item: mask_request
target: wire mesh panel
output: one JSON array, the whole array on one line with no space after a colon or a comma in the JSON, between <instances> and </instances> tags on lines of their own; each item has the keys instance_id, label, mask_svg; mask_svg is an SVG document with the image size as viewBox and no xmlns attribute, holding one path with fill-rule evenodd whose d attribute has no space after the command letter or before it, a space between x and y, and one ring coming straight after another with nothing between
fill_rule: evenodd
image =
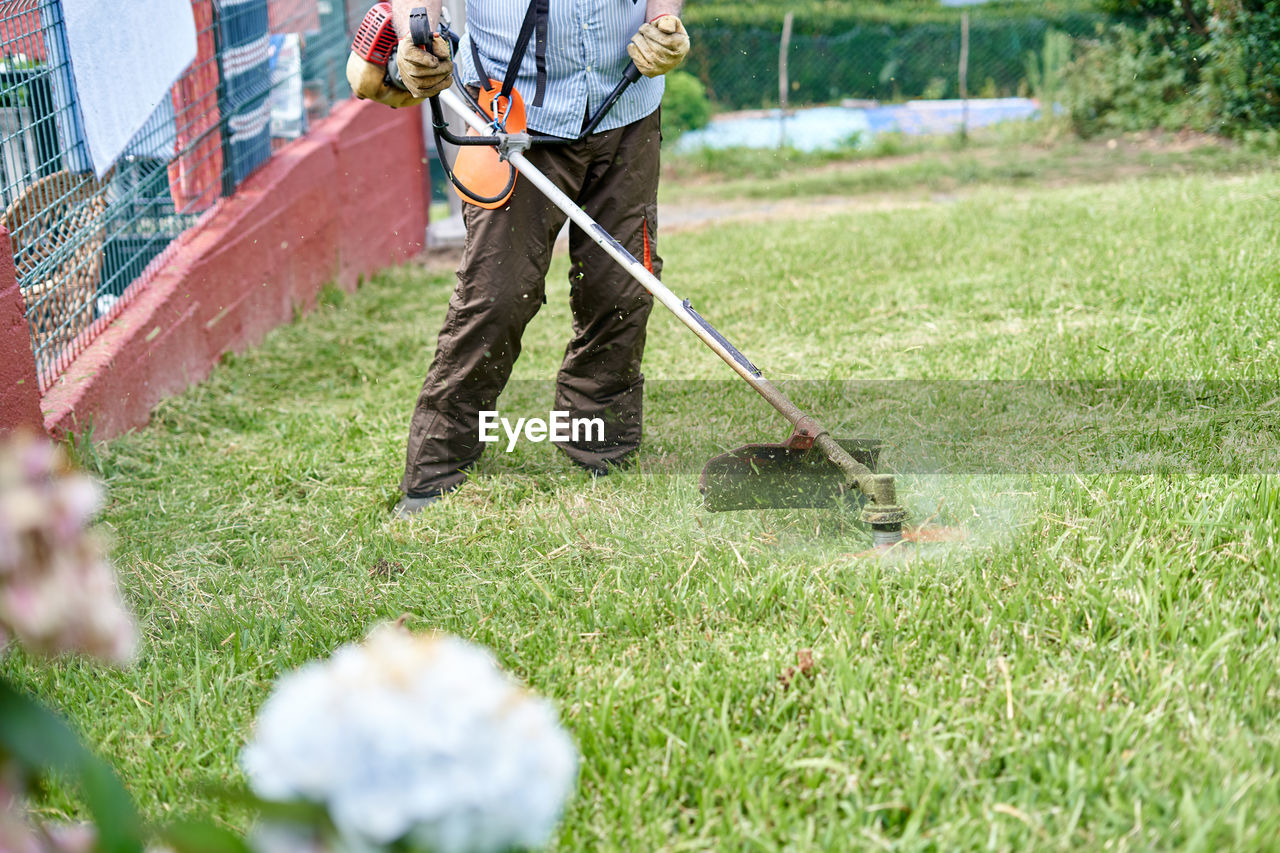
<instances>
[{"instance_id":1,"label":"wire mesh panel","mask_svg":"<svg viewBox=\"0 0 1280 853\"><path fill-rule=\"evenodd\" d=\"M960 97L957 78L961 55L961 26L958 19L816 25L821 31L796 33L788 44L788 100L790 106L837 103L844 99L890 101ZM702 80L715 104L726 109L750 109L779 106L778 63L781 29L736 21L720 23L712 21L694 27L693 48L686 69ZM1023 14L1012 16L976 11L971 14L970 43L967 66L968 96L993 97L1028 94L1028 62L1043 48L1047 34L1055 29L1072 36L1090 35L1102 19L1099 15L1081 12L1058 15L1054 18Z\"/></svg>"},{"instance_id":2,"label":"wire mesh panel","mask_svg":"<svg viewBox=\"0 0 1280 853\"><path fill-rule=\"evenodd\" d=\"M342 71L349 44L346 3L341 0L190 0L197 31L197 55L103 179L94 176L82 134L59 0L0 0L0 198L4 210L0 223L9 228L42 390L48 387L161 266L174 241L269 158L274 148L304 134L311 124L349 94Z\"/></svg>"},{"instance_id":3,"label":"wire mesh panel","mask_svg":"<svg viewBox=\"0 0 1280 853\"><path fill-rule=\"evenodd\" d=\"M0 36L3 55L0 76L0 195L5 206L0 221L10 232L15 264L39 363L51 367L54 356L89 328L94 318L93 300L100 271L106 186L89 172L67 59L60 5L50 0L19 0L0 3Z\"/></svg>"}]
</instances>

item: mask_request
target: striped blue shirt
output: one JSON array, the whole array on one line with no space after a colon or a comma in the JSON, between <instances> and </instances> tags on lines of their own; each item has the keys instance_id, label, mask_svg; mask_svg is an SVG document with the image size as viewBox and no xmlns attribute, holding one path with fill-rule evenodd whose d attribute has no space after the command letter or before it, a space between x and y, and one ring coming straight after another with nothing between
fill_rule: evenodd
<instances>
[{"instance_id":1,"label":"striped blue shirt","mask_svg":"<svg viewBox=\"0 0 1280 853\"><path fill-rule=\"evenodd\" d=\"M578 136L587 114L594 111L620 80L630 59L625 48L645 20L646 0L550 0L546 62L548 76L542 108L531 106L536 92L535 38L530 40L515 84L526 105L530 130L570 138ZM480 82L470 50L473 38L488 76L502 82L530 0L467 0L466 30L456 58L456 77L466 85ZM648 116L659 107L664 87L663 78L640 78L619 100L598 128L598 132L624 126Z\"/></svg>"}]
</instances>

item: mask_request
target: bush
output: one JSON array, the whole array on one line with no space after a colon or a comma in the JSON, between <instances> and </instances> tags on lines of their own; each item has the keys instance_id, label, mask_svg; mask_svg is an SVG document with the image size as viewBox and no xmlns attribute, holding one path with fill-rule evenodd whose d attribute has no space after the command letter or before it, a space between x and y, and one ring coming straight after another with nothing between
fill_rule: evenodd
<instances>
[{"instance_id":1,"label":"bush","mask_svg":"<svg viewBox=\"0 0 1280 853\"><path fill-rule=\"evenodd\" d=\"M1101 0L1108 9L1129 21L1110 29L1081 55L1069 72L1067 102L1073 124L1084 136L1112 130L1195 128L1234 135L1280 126L1280 0L1237 0L1213 2L1206 0Z\"/></svg>"},{"instance_id":2,"label":"bush","mask_svg":"<svg viewBox=\"0 0 1280 853\"><path fill-rule=\"evenodd\" d=\"M1236 4L1218 3L1221 10L1210 22L1210 37L1206 52L1207 59L1204 75L1204 93L1217 120L1218 129L1260 129L1280 127L1280 0L1240 0Z\"/></svg>"},{"instance_id":3,"label":"bush","mask_svg":"<svg viewBox=\"0 0 1280 853\"><path fill-rule=\"evenodd\" d=\"M674 141L687 131L700 129L709 123L712 111L705 87L695 76L683 71L675 71L666 75L665 90L662 101L661 128L665 141Z\"/></svg>"},{"instance_id":4,"label":"bush","mask_svg":"<svg viewBox=\"0 0 1280 853\"><path fill-rule=\"evenodd\" d=\"M1163 37L1163 28L1156 25L1137 30L1121 24L1108 31L1101 40L1089 45L1084 52L1069 68L1063 95L1064 106L1075 131L1085 137L1111 132L1133 131L1156 127L1175 129L1205 125L1206 117L1196 115L1197 103L1187 96L1195 89L1195 81L1190 78L1186 61Z\"/></svg>"},{"instance_id":5,"label":"bush","mask_svg":"<svg viewBox=\"0 0 1280 853\"><path fill-rule=\"evenodd\" d=\"M1043 117L1049 119L1053 118L1055 106L1061 103L1063 82L1066 69L1070 62L1073 49L1073 40L1065 34L1051 29L1046 34L1041 52L1028 52L1025 64L1026 78L1030 92L1040 103Z\"/></svg>"}]
</instances>

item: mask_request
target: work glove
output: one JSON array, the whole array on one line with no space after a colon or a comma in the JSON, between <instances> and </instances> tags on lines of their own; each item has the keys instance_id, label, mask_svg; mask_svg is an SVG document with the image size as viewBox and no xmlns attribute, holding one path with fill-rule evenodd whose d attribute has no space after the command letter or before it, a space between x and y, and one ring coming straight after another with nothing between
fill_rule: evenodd
<instances>
[{"instance_id":1,"label":"work glove","mask_svg":"<svg viewBox=\"0 0 1280 853\"><path fill-rule=\"evenodd\" d=\"M449 88L453 82L453 64L449 57L448 47L443 37L436 33L433 38L430 52L414 45L411 39L406 37L400 41L396 56L396 61L401 78L411 94L418 98L432 97Z\"/></svg>"},{"instance_id":2,"label":"work glove","mask_svg":"<svg viewBox=\"0 0 1280 853\"><path fill-rule=\"evenodd\" d=\"M424 98L418 98L406 91L386 82L386 68L369 62L354 52L349 55L346 69L347 79L355 95L360 99L369 99L395 108L415 105L421 103Z\"/></svg>"},{"instance_id":3,"label":"work glove","mask_svg":"<svg viewBox=\"0 0 1280 853\"><path fill-rule=\"evenodd\" d=\"M642 25L627 47L627 52L641 73L648 78L665 74L678 66L689 52L690 40L686 30L679 18L674 15L666 14Z\"/></svg>"}]
</instances>

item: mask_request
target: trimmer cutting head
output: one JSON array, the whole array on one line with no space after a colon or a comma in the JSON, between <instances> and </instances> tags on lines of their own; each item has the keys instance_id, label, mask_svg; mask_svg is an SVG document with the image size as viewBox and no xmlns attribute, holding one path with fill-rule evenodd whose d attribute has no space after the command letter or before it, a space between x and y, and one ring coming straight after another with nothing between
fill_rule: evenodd
<instances>
[{"instance_id":1,"label":"trimmer cutting head","mask_svg":"<svg viewBox=\"0 0 1280 853\"><path fill-rule=\"evenodd\" d=\"M785 508L861 507L866 501L864 494L847 486L845 474L818 448L797 449L787 444L750 444L712 458L705 466L698 481L705 508L710 511ZM875 471L882 443L876 438L843 438L836 441L860 463Z\"/></svg>"}]
</instances>

